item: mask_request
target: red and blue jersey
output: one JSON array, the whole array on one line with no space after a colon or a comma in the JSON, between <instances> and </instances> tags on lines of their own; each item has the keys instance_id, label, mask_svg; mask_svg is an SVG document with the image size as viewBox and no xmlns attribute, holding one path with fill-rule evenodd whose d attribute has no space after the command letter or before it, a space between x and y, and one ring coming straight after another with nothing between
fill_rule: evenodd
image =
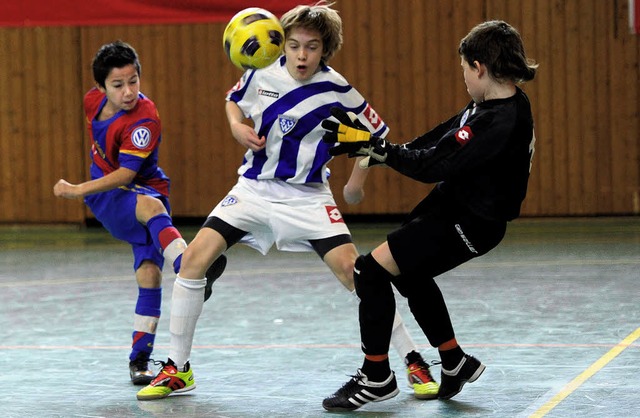
<instances>
[{"instance_id":1,"label":"red and blue jersey","mask_svg":"<svg viewBox=\"0 0 640 418\"><path fill-rule=\"evenodd\" d=\"M92 179L100 178L114 171L120 167L125 167L137 173L132 183L124 187L135 192L144 194L168 197L170 181L158 164L158 148L161 141L161 124L158 112L154 103L140 92L138 102L132 110L128 111L121 110L107 120L96 120L97 117L107 101L106 95L94 87L84 96L84 106L88 131L92 141L91 154L92 163L90 170Z\"/></svg>"}]
</instances>

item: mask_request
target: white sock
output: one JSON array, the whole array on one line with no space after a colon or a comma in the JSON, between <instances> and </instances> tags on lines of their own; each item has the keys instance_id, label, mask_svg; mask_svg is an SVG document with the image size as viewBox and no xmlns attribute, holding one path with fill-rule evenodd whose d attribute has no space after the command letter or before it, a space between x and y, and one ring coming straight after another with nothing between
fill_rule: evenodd
<instances>
[{"instance_id":1,"label":"white sock","mask_svg":"<svg viewBox=\"0 0 640 418\"><path fill-rule=\"evenodd\" d=\"M163 251L163 255L173 266L173 262L186 250L187 245L186 241L182 238L175 238Z\"/></svg>"},{"instance_id":2,"label":"white sock","mask_svg":"<svg viewBox=\"0 0 640 418\"><path fill-rule=\"evenodd\" d=\"M196 324L203 308L204 298L204 288L206 284L206 279L196 280L183 279L178 275L173 286L170 317L170 343L169 358L175 363L180 371L189 359L192 347Z\"/></svg>"},{"instance_id":3,"label":"white sock","mask_svg":"<svg viewBox=\"0 0 640 418\"><path fill-rule=\"evenodd\" d=\"M397 309L396 308L391 339L391 343L399 354L403 364L408 353L412 351L418 352L418 349L405 326L404 322Z\"/></svg>"},{"instance_id":4,"label":"white sock","mask_svg":"<svg viewBox=\"0 0 640 418\"><path fill-rule=\"evenodd\" d=\"M396 308L391 338L391 343L398 353L403 363L407 354L413 351L418 352L418 349L405 326L404 322L397 309ZM355 290L351 292L355 299L359 301L359 299Z\"/></svg>"}]
</instances>

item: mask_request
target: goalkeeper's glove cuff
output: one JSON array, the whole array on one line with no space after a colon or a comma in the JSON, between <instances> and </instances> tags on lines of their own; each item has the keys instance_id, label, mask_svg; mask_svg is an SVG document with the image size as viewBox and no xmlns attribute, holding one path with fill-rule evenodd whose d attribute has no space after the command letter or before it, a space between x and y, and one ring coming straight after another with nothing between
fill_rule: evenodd
<instances>
[{"instance_id":1,"label":"goalkeeper's glove cuff","mask_svg":"<svg viewBox=\"0 0 640 418\"><path fill-rule=\"evenodd\" d=\"M390 143L383 138L372 136L370 141L371 145L369 149L368 155L380 163L384 163L386 161L388 148Z\"/></svg>"},{"instance_id":2,"label":"goalkeeper's glove cuff","mask_svg":"<svg viewBox=\"0 0 640 418\"><path fill-rule=\"evenodd\" d=\"M365 158L359 162L359 166L362 168L368 168L377 165L384 164L387 158L387 152L390 144L383 138L372 136L370 142L367 147L361 148L357 154L365 156Z\"/></svg>"}]
</instances>

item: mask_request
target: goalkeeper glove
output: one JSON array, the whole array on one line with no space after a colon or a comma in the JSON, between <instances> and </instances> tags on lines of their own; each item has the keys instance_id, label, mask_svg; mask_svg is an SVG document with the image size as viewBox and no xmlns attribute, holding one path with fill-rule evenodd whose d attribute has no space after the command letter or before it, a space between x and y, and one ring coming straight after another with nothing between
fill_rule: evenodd
<instances>
[{"instance_id":1,"label":"goalkeeper glove","mask_svg":"<svg viewBox=\"0 0 640 418\"><path fill-rule=\"evenodd\" d=\"M350 112L345 112L342 108L336 107L331 107L331 113L340 123L335 122L327 119L322 122L322 127L327 131L323 136L323 141L327 143L337 144L329 150L329 154L334 156L346 154L350 157L364 156L370 158L365 158L360 162L360 166L364 168L383 163L387 157L387 150L388 142L383 138L372 136L365 126L359 121L354 113Z\"/></svg>"}]
</instances>

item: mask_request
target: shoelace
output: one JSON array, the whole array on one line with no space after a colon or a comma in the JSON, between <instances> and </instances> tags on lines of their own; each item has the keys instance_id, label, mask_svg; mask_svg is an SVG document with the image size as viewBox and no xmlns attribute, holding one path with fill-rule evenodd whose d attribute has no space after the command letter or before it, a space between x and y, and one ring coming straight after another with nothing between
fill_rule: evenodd
<instances>
[{"instance_id":1,"label":"shoelace","mask_svg":"<svg viewBox=\"0 0 640 418\"><path fill-rule=\"evenodd\" d=\"M149 361L155 365L162 365L162 369L163 368L168 364L166 362L158 360L152 359L150 357Z\"/></svg>"},{"instance_id":2,"label":"shoelace","mask_svg":"<svg viewBox=\"0 0 640 418\"><path fill-rule=\"evenodd\" d=\"M432 381L435 381L431 373L430 367L424 360L420 359L410 364L414 364L418 366L421 370L422 372L426 374L428 378ZM434 365L440 364L440 362L435 360L434 360L429 364Z\"/></svg>"},{"instance_id":3,"label":"shoelace","mask_svg":"<svg viewBox=\"0 0 640 418\"><path fill-rule=\"evenodd\" d=\"M156 366L160 365L160 372L165 369L166 366L170 365L174 367L176 366L172 364L167 363L169 362L160 361L162 360L149 359L149 362L152 362L154 366Z\"/></svg>"},{"instance_id":4,"label":"shoelace","mask_svg":"<svg viewBox=\"0 0 640 418\"><path fill-rule=\"evenodd\" d=\"M361 382L364 376L360 374L356 374L358 375L347 375L349 376L353 379L351 380L355 382ZM344 386L345 386L351 382L351 381L348 381Z\"/></svg>"},{"instance_id":5,"label":"shoelace","mask_svg":"<svg viewBox=\"0 0 640 418\"><path fill-rule=\"evenodd\" d=\"M337 393L353 385L353 384L357 384L358 382L362 381L363 377L363 375L346 375L352 378L345 383L342 386L336 393Z\"/></svg>"}]
</instances>

